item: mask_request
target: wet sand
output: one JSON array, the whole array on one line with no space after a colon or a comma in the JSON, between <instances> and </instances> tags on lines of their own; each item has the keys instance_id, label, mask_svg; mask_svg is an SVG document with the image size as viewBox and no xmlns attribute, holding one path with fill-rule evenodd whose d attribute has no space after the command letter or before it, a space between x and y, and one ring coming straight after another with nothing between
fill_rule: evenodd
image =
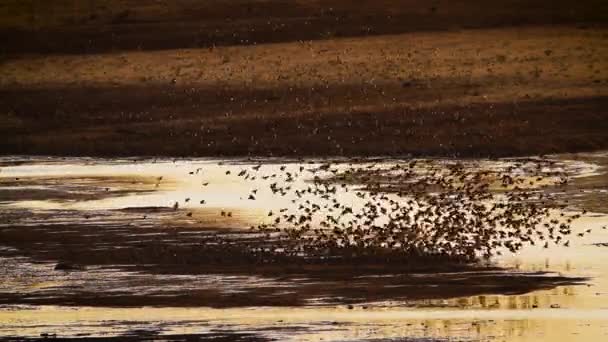
<instances>
[{"instance_id":1,"label":"wet sand","mask_svg":"<svg viewBox=\"0 0 608 342\"><path fill-rule=\"evenodd\" d=\"M61 190L82 179L115 180L113 187L135 187L129 194L118 192L108 198L95 182L90 185L101 196L96 199L77 197L72 201L50 197L46 200L2 198L3 225L0 230L3 243L2 321L9 322L0 332L4 336L23 334L38 338L42 332L73 337L60 324L91 337L101 334L141 336L145 334L194 334L190 337L210 338L215 333L250 333L258 339L301 340L366 340L370 338L443 338L459 336L482 340L527 340L540 336L556 339L555 328L567 339L575 333L592 338L604 335L607 287L604 248L593 243L606 241L606 232L599 227L607 222L604 214L588 213L574 230L593 228L594 234L575 240L570 248L529 248L518 254L501 256L488 265L440 265L432 266L361 263L354 264L318 263L264 263L235 252L243 241L256 241L246 227L263 219L268 208L282 205L266 201L260 192L259 204L241 197L252 185L225 174L225 170L257 165L259 161L228 161L218 165L218 160L109 162L91 159L41 160L22 158L16 162L3 162L3 188L18 176L21 187L33 186ZM564 190L563 197L572 199L567 210L579 210L581 205L605 192L605 154L571 154L560 158L569 161L562 166L578 177ZM154 182L131 183L130 174L149 180L164 176L158 188ZM271 160L263 165L270 172L281 165L281 160ZM62 182L48 183L65 172L67 166L71 172ZM58 261L73 266L71 270L53 270ZM489 161L479 165L507 165L510 161ZM230 219L219 215L221 210L234 212ZM231 244L213 247L218 238ZM174 201L182 202L179 210L170 209Z\"/></svg>"}]
</instances>

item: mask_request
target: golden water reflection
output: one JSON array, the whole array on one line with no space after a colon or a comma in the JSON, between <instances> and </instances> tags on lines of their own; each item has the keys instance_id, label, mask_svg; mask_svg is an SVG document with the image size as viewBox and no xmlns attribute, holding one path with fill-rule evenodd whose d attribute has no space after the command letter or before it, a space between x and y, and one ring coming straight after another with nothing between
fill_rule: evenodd
<instances>
[{"instance_id":1,"label":"golden water reflection","mask_svg":"<svg viewBox=\"0 0 608 342\"><path fill-rule=\"evenodd\" d=\"M219 329L257 332L268 337L275 331L282 331L281 340L300 341L316 341L322 338L327 341L360 340L375 338L428 337L491 341L534 341L543 340L552 341L595 340L608 334L608 323L605 310L565 310L550 309L526 310L455 310L379 308L362 309L332 308L269 308L229 309L139 308L135 309L39 307L35 309L7 310L0 312L0 319L4 324L0 331L3 335L20 334L34 336L43 333L56 333L61 336L75 332L99 335L101 331L119 334L134 328L151 329L161 321L166 328L163 334L199 334Z\"/></svg>"},{"instance_id":2,"label":"golden water reflection","mask_svg":"<svg viewBox=\"0 0 608 342\"><path fill-rule=\"evenodd\" d=\"M479 296L438 300L417 301L413 303L382 302L353 307L314 307L213 309L207 308L105 308L40 306L36 307L10 306L0 308L0 336L39 336L43 333L55 333L59 336L72 336L76 333L94 336L122 334L135 329L156 329L162 321L163 334L204 333L219 329L251 331L266 337L297 341L329 341L362 340L374 338L430 337L488 341L599 341L608 339L608 249L593 244L608 242L608 230L602 229L608 222L607 216L590 214L573 225L574 233L591 228L593 232L573 241L570 248L558 247L546 249L529 247L514 255L504 255L494 261L501 265L527 271L547 271L570 275L591 277L587 285L566 286L524 294ZM199 225L241 228L264 221L268 210L289 206L289 196L277 202L276 197L260 193L255 202L242 197L257 185L225 174L227 169L237 170L258 164L254 162L219 165L216 160L141 162L74 161L70 162L27 163L20 165L3 167L0 173L2 179L48 177L71 177L75 179L103 175L125 179L136 177L160 181L132 185L145 192L134 191L120 196L74 201L33 200L4 202L0 206L36 210L122 210L126 208L171 207L178 201L180 210L193 211L193 216L170 217L165 223L170 224L188 222ZM599 193L608 188L605 172L607 153L599 153L578 158L569 155L564 165L583 182L595 176L595 188ZM281 164L266 164L262 174L269 176L276 173ZM501 161L480 161L478 167L498 167L509 162ZM355 204L356 199L352 194L342 193L341 200ZM30 285L41 288L57 286L52 281ZM231 212L230 218L218 215L220 211ZM286 166L297 170L301 164L296 163Z\"/></svg>"}]
</instances>

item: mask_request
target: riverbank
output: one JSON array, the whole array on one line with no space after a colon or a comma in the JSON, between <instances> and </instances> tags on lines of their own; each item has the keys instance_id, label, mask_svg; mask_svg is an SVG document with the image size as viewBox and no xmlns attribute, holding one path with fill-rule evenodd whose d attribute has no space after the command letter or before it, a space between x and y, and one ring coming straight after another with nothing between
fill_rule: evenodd
<instances>
[{"instance_id":1,"label":"riverbank","mask_svg":"<svg viewBox=\"0 0 608 342\"><path fill-rule=\"evenodd\" d=\"M211 49L189 49L55 55L20 55L0 63L0 104L4 109L0 132L3 137L0 153L9 154L116 156L357 156L390 155L485 157L513 156L597 150L608 147L608 68L606 64L608 31L600 26L583 29L571 26L529 26L436 32L422 32L257 45L219 47Z\"/></svg>"}]
</instances>

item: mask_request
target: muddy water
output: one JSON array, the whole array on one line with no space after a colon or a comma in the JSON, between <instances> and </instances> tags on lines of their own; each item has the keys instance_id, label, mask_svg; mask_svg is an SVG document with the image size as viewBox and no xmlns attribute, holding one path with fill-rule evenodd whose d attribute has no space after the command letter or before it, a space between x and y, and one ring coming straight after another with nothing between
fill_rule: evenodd
<instances>
[{"instance_id":1,"label":"muddy water","mask_svg":"<svg viewBox=\"0 0 608 342\"><path fill-rule=\"evenodd\" d=\"M44 299L45 306L7 300L0 310L0 336L39 336L48 332L61 336L114 336L144 331L156 334L203 334L220 332L247 331L263 338L302 341L332 340L343 341L408 337L432 337L440 339L498 341L587 341L608 339L608 245L608 231L601 228L608 223L608 197L608 153L551 156L559 162L555 167L565 170L574 180L568 187L557 190L570 203L565 211L576 212L588 207L591 211L573 225L574 232L593 230L582 238L573 238L570 247L527 248L515 255L506 254L493 261L499 265L525 271L541 271L590 278L584 285L571 285L516 295L488 295L402 302L388 299L354 306L332 305L323 299L300 306L250 306L229 308L173 307L170 302L160 307L122 308L51 305L67 293L84 289L104 294L129 290L143 293L161 290L166 292L216 288L235 293L258 287L269 287L290 290L291 284L276 278L217 275L151 275L123 269L120 265L88 266L86 271L60 272L53 270L55 260L43 258L53 253L22 253L24 244L17 246L10 241L0 241L2 270L0 292L9 295L30 293ZM268 221L268 211L289 208L292 204L290 195L278 197L264 190L269 183L283 181L277 174L318 166L325 161L300 162L273 160L254 161L216 160L124 160L31 158L15 157L0 160L0 229L58 224L64 236L82 233L68 224L74 223L111 230L128 240L133 231L122 229L126 221L130 227L149 230L151 236L179 227L190 227L192 239L204 228L237 230ZM488 161L463 161L477 168L503 168L513 164L512 160ZM339 190L340 202L360 206L352 191ZM263 164L253 180L237 176L240 170ZM93 231L90 249L110 250ZM367 160L365 164L392 165L399 160ZM304 185L306 178L297 178L292 186ZM41 244L39 250L50 250L51 246ZM248 197L256 189L255 200ZM143 239L140 231L135 238Z\"/></svg>"}]
</instances>

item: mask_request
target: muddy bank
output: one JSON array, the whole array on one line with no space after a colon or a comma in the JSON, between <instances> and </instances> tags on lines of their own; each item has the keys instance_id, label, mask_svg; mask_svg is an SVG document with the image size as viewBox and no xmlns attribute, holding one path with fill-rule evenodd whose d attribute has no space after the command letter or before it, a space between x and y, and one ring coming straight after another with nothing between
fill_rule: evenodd
<instances>
[{"instance_id":1,"label":"muddy bank","mask_svg":"<svg viewBox=\"0 0 608 342\"><path fill-rule=\"evenodd\" d=\"M30 341L47 341L50 339L53 341L92 341L105 342L124 341L128 342L141 341L182 341L186 342L193 341L235 342L260 342L273 341L276 339L260 336L254 333L232 332L234 333L225 332L202 334L160 334L160 331L142 329L142 330L135 329L127 333L116 336L101 337L99 336L90 336L90 334L84 333L76 334L76 336L67 338L57 337L56 333L41 333L39 337L31 337L27 338L22 336L9 337L5 337L0 340L9 342ZM424 342L434 342L425 338Z\"/></svg>"},{"instance_id":2,"label":"muddy bank","mask_svg":"<svg viewBox=\"0 0 608 342\"><path fill-rule=\"evenodd\" d=\"M564 0L554 1L539 0L530 2L506 1L488 6L484 1L470 0L454 3L443 1L428 2L419 0L401 1L396 0L352 2L342 0L285 2L281 1L199 1L185 0L144 4L134 1L117 1L97 0L84 3L57 2L43 3L32 1L9 1L3 3L0 19L0 37L4 43L0 51L7 53L85 53L124 50L149 50L205 47L223 45L248 45L303 40L310 40L434 30L451 30L526 25L567 24L578 25L583 28L606 22L606 5L604 1L590 0L573 2Z\"/></svg>"},{"instance_id":3,"label":"muddy bank","mask_svg":"<svg viewBox=\"0 0 608 342\"><path fill-rule=\"evenodd\" d=\"M378 155L487 156L506 156L595 150L608 147L606 97L608 87L606 27L581 30L571 26L528 26L524 27L444 32L420 32L396 35L229 47L75 55L22 55L0 64L0 115L1 153L110 156L139 155L186 156L362 156Z\"/></svg>"},{"instance_id":4,"label":"muddy bank","mask_svg":"<svg viewBox=\"0 0 608 342\"><path fill-rule=\"evenodd\" d=\"M113 101L103 108L97 107L86 95L85 90L35 92L28 94L17 92L4 92L5 102L28 100L28 105L13 105L19 112L15 126L4 129L0 154L123 156L135 155L162 156L335 156L413 155L476 157L494 157L596 150L608 148L608 98L602 97L556 100L531 100L514 103L479 103L466 106L447 106L417 109L405 107L387 109L352 110L325 113L281 115L256 114L225 117L215 114L199 114L184 106L180 95L162 109L124 117L124 109L138 105L133 98L133 89L107 90L113 94ZM156 98L157 91L138 88L135 92L151 99ZM66 104L57 106L49 104L61 95Z\"/></svg>"},{"instance_id":5,"label":"muddy bank","mask_svg":"<svg viewBox=\"0 0 608 342\"><path fill-rule=\"evenodd\" d=\"M542 272L530 273L479 265L449 264L442 260L372 260L362 259L337 261L284 258L251 254L248 248L269 244L249 234L188 226L170 228L157 221L160 217L127 216L122 218L110 215L95 216L90 214L87 224L66 224L56 223L20 225L16 223L0 228L0 235L5 247L2 251L4 275L12 278L0 292L0 304L19 304L132 307L145 306L227 307L266 306L339 305L389 301L408 301L449 298L487 294L519 294L537 290L584 283L588 279L577 277L568 277ZM164 217L178 214L161 213Z\"/></svg>"},{"instance_id":6,"label":"muddy bank","mask_svg":"<svg viewBox=\"0 0 608 342\"><path fill-rule=\"evenodd\" d=\"M8 203L18 201L33 201L37 200L58 201L78 201L95 200L120 196L126 196L138 193L149 193L154 191L152 185L156 184L157 180L134 176L129 178L109 177L93 177L58 177L36 178L32 179L28 177L4 178L0 178L0 203Z\"/></svg>"}]
</instances>

